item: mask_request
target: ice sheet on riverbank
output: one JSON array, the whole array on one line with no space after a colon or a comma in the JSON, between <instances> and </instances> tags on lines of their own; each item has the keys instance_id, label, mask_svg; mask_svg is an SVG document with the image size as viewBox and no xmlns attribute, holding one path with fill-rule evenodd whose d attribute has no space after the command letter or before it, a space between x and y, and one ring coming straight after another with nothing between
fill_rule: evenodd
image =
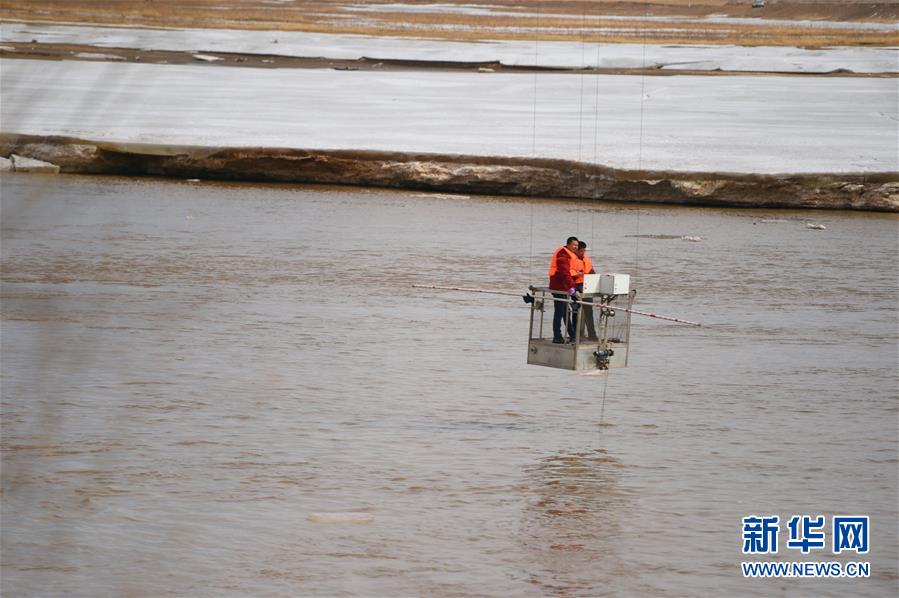
<instances>
[{"instance_id":1,"label":"ice sheet on riverbank","mask_svg":"<svg viewBox=\"0 0 899 598\"><path fill-rule=\"evenodd\" d=\"M2 131L151 143L397 151L500 156L535 156L593 161L615 168L748 173L859 172L896 171L896 80L792 77L663 77L593 76L584 79L567 75L541 75L536 82L536 114L534 77L511 74L297 70L230 69L195 66L1 60Z\"/></svg>"},{"instance_id":2,"label":"ice sheet on riverbank","mask_svg":"<svg viewBox=\"0 0 899 598\"><path fill-rule=\"evenodd\" d=\"M5 22L0 30L0 41L91 45L103 48L127 48L195 52L222 52L344 59L371 58L434 61L483 62L498 61L509 66L534 66L572 68L599 66L603 68L638 68L645 65L650 68L823 73L844 69L862 73L899 72L899 48L845 47L814 50L778 47L645 45L635 44L582 44L578 42L541 42L537 45L532 41L457 42L453 41L274 31L219 30L203 29L171 30L78 26Z\"/></svg>"}]
</instances>

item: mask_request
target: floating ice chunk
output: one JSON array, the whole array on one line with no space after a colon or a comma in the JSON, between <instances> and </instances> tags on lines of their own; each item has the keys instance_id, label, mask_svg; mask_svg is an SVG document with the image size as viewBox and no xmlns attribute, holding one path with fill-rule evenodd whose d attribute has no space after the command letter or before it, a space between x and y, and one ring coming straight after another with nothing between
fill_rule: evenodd
<instances>
[{"instance_id":1,"label":"floating ice chunk","mask_svg":"<svg viewBox=\"0 0 899 598\"><path fill-rule=\"evenodd\" d=\"M201 54L194 54L193 57L195 60L207 62L213 62L222 61L224 58L209 55Z\"/></svg>"},{"instance_id":2,"label":"floating ice chunk","mask_svg":"<svg viewBox=\"0 0 899 598\"><path fill-rule=\"evenodd\" d=\"M432 199L442 200L445 199L457 199L466 200L471 199L470 195L455 194L441 193L417 193L412 195L412 197Z\"/></svg>"},{"instance_id":3,"label":"floating ice chunk","mask_svg":"<svg viewBox=\"0 0 899 598\"><path fill-rule=\"evenodd\" d=\"M314 523L335 524L367 524L374 521L374 517L370 513L354 512L333 512L329 513L323 512L318 512L307 515L307 520Z\"/></svg>"},{"instance_id":4,"label":"floating ice chunk","mask_svg":"<svg viewBox=\"0 0 899 598\"><path fill-rule=\"evenodd\" d=\"M14 170L18 172L43 173L57 174L60 170L60 166L47 162L12 154L11 159Z\"/></svg>"},{"instance_id":5,"label":"floating ice chunk","mask_svg":"<svg viewBox=\"0 0 899 598\"><path fill-rule=\"evenodd\" d=\"M806 223L806 228L814 230L826 230L826 226L822 224L816 223L812 223L808 222L810 223Z\"/></svg>"},{"instance_id":6,"label":"floating ice chunk","mask_svg":"<svg viewBox=\"0 0 899 598\"><path fill-rule=\"evenodd\" d=\"M99 60L121 61L125 61L124 57L112 54L102 53L84 52L80 52L75 55L76 58Z\"/></svg>"},{"instance_id":7,"label":"floating ice chunk","mask_svg":"<svg viewBox=\"0 0 899 598\"><path fill-rule=\"evenodd\" d=\"M681 239L685 241L696 242L701 242L704 238L700 236L692 236L688 235L686 236L682 236Z\"/></svg>"}]
</instances>

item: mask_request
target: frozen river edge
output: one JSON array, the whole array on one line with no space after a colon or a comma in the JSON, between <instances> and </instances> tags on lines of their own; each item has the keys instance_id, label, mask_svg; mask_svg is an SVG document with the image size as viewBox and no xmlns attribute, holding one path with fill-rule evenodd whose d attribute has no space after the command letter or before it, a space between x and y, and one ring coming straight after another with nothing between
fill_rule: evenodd
<instances>
[{"instance_id":1,"label":"frozen river edge","mask_svg":"<svg viewBox=\"0 0 899 598\"><path fill-rule=\"evenodd\" d=\"M384 151L366 151L255 147L225 147L116 143L66 137L2 133L0 137L0 155L7 157L14 154L57 164L66 173L125 175L312 184L331 184L409 189L474 194L531 196L709 206L859 210L899 212L899 172L819 174L755 174L615 169L571 160Z\"/></svg>"}]
</instances>

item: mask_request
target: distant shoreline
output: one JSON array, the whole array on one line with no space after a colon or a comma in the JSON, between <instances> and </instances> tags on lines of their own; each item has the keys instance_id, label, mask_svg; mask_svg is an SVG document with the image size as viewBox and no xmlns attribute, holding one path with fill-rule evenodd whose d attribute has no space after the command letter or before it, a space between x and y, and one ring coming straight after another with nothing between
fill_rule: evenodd
<instances>
[{"instance_id":1,"label":"distant shoreline","mask_svg":"<svg viewBox=\"0 0 899 598\"><path fill-rule=\"evenodd\" d=\"M163 3L110 0L100 3L75 0L6 0L0 10L1 19L122 26L292 31L466 41L506 40L577 41L596 43L729 44L821 48L836 46L890 46L898 44L895 30L872 31L863 25L895 23L899 9L895 3L863 0L805 0L801 2L769 1L764 8L752 8L750 0L673 0L566 2L539 0L498 0L479 4L464 0L448 0L430 5L392 0L344 1L323 0L294 3L275 3L270 0L233 0L219 3L206 0L181 0L176 9ZM837 28L817 26L821 21L846 23L845 27Z\"/></svg>"},{"instance_id":2,"label":"distant shoreline","mask_svg":"<svg viewBox=\"0 0 899 598\"><path fill-rule=\"evenodd\" d=\"M119 47L111 47L76 44L5 42L0 47L0 58L65 61L111 62L275 69L329 69L345 71L424 71L506 73L543 73L585 75L708 76L772 76L896 78L899 72L855 72L847 68L835 68L827 72L809 71L747 70L686 68L682 66L664 69L660 66L634 67L590 67L540 66L503 63L499 61L465 61L360 57L355 59L347 58L310 57L240 52L208 51L203 52ZM199 54L205 57L206 61L195 58Z\"/></svg>"},{"instance_id":3,"label":"distant shoreline","mask_svg":"<svg viewBox=\"0 0 899 598\"><path fill-rule=\"evenodd\" d=\"M0 133L0 155L6 157L14 154L58 164L62 172L87 174L148 175L165 177L399 188L471 194L531 196L685 205L757 208L802 208L899 212L899 172L852 174L752 174L624 170L566 160L395 152L247 147L208 147L177 145L123 144L54 136L19 135Z\"/></svg>"}]
</instances>

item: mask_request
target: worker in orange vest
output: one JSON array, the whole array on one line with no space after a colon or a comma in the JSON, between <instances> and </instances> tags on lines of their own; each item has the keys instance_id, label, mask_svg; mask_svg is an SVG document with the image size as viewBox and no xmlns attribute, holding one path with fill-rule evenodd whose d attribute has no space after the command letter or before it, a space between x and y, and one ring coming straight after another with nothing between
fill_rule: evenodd
<instances>
[{"instance_id":1,"label":"worker in orange vest","mask_svg":"<svg viewBox=\"0 0 899 598\"><path fill-rule=\"evenodd\" d=\"M581 262L577 255L579 240L575 237L569 237L565 245L558 248L553 254L549 269L550 282L549 286L552 291L558 291L551 294L557 299L575 298L577 294L575 276L584 269ZM577 316L576 312L577 304L560 301L554 301L553 326L553 343L561 344L565 342L562 333L562 320L568 321L566 327L569 339L573 342L575 336ZM569 316L569 307L572 307L572 312Z\"/></svg>"},{"instance_id":2,"label":"worker in orange vest","mask_svg":"<svg viewBox=\"0 0 899 598\"><path fill-rule=\"evenodd\" d=\"M583 241L578 241L577 255L582 265L582 272L575 276L576 288L578 292L583 292L584 274L596 274L590 257L586 253L587 244ZM582 305L580 319L586 323L587 333L586 340L591 341L597 341L598 338L596 333L592 307ZM581 299L586 302L590 302L590 297Z\"/></svg>"}]
</instances>

